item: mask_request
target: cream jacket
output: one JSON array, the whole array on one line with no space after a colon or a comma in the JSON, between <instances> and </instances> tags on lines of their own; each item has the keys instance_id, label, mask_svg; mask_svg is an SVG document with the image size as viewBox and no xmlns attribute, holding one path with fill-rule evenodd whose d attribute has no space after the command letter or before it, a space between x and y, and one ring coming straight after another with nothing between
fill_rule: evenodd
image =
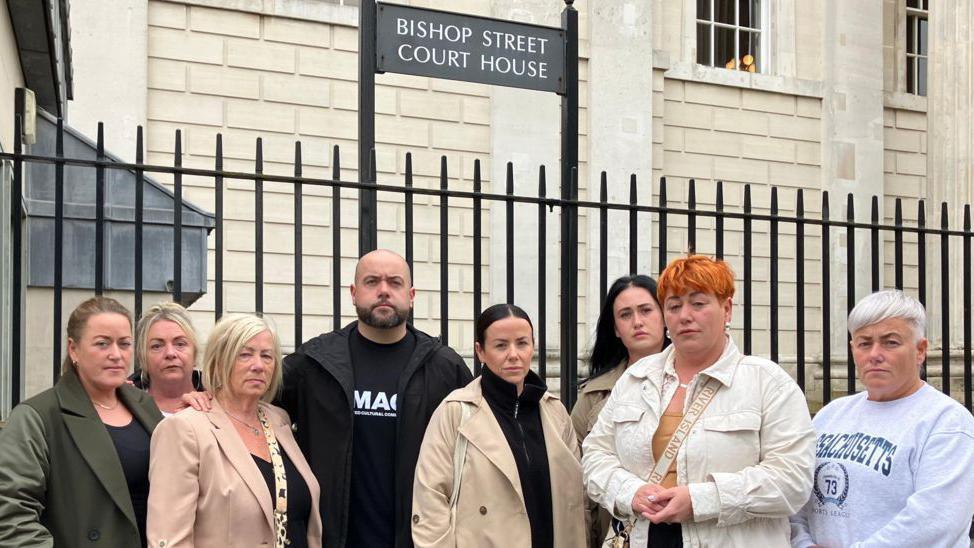
<instances>
[{"instance_id":1,"label":"cream jacket","mask_svg":"<svg viewBox=\"0 0 974 548\"><path fill-rule=\"evenodd\" d=\"M435 411L428 426L417 463L413 493L412 537L416 548L430 547L530 548L531 534L516 463L506 438L483 395L479 377L463 388L453 391ZM568 415L562 403L549 392L539 402L550 474L554 539L554 548L582 548L586 547L582 481L575 435ZM458 431L468 442L456 512L455 527L451 522L450 500L454 478L454 450ZM463 404L472 406L468 417L461 426Z\"/></svg>"},{"instance_id":2,"label":"cream jacket","mask_svg":"<svg viewBox=\"0 0 974 548\"><path fill-rule=\"evenodd\" d=\"M223 408L215 398L209 413L186 409L162 420L151 438L147 529L148 545L153 548L274 547L274 528L273 501L263 476ZM319 508L319 486L293 436L287 414L281 409L261 402L280 447L289 457L308 486L312 505L307 525L307 543L310 548L321 548L322 529Z\"/></svg>"},{"instance_id":3,"label":"cream jacket","mask_svg":"<svg viewBox=\"0 0 974 548\"><path fill-rule=\"evenodd\" d=\"M793 380L775 362L741 354L729 337L722 358L691 380L686 401L688 407L707 376L718 380L722 387L692 429L677 455L677 477L680 485L688 485L693 509L693 521L683 524L683 544L688 547L789 547L789 516L801 508L811 494L815 438L804 395ZM655 464L652 454L652 438L661 415L674 390L663 391L664 371L673 372L673 346L660 353L643 359L629 367L617 383L583 447L583 472L588 495L622 519L633 518L631 503L637 489L646 483ZM647 546L649 521L639 518L633 531L632 546Z\"/></svg>"}]
</instances>

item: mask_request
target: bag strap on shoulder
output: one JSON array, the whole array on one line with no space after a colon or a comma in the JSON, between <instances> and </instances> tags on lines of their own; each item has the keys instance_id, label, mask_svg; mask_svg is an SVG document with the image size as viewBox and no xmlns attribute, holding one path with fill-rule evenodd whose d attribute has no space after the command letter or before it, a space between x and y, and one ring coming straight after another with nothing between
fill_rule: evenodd
<instances>
[{"instance_id":1,"label":"bag strap on shoulder","mask_svg":"<svg viewBox=\"0 0 974 548\"><path fill-rule=\"evenodd\" d=\"M463 466L464 466L468 442L467 438L460 433L459 428L470 418L472 404L465 402L460 402L462 411L462 417L457 432L453 462L454 477L453 486L450 497L450 505L451 509L455 509L458 500L461 483Z\"/></svg>"}]
</instances>

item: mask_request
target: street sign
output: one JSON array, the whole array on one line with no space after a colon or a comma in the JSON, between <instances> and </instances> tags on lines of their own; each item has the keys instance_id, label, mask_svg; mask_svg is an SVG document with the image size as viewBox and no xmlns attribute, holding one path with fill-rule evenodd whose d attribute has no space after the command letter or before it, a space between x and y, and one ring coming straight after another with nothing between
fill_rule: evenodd
<instances>
[{"instance_id":1,"label":"street sign","mask_svg":"<svg viewBox=\"0 0 974 548\"><path fill-rule=\"evenodd\" d=\"M565 33L563 29L388 3L377 3L376 52L376 71L391 72L465 81L565 94Z\"/></svg>"}]
</instances>

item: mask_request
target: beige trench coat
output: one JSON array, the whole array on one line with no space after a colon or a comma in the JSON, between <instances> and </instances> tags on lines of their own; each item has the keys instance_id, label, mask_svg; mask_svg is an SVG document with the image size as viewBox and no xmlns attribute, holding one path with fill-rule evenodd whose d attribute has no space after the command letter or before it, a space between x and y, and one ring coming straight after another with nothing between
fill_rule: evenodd
<instances>
[{"instance_id":1,"label":"beige trench coat","mask_svg":"<svg viewBox=\"0 0 974 548\"><path fill-rule=\"evenodd\" d=\"M479 377L465 387L454 391L439 406L430 420L417 463L413 494L412 535L416 548L436 547L531 548L531 534L516 464L503 432L483 396ZM542 422L550 471L554 541L555 548L582 548L586 546L582 480L576 438L568 415L560 400L546 392L540 402ZM451 522L450 500L454 478L454 450L459 430L468 440L455 521ZM469 416L461 426L463 405L471 405Z\"/></svg>"},{"instance_id":2,"label":"beige trench coat","mask_svg":"<svg viewBox=\"0 0 974 548\"><path fill-rule=\"evenodd\" d=\"M579 388L579 397L571 413L571 417L580 448L584 440L592 430L598 419L599 414L608 398L613 387L629 365L624 361L612 369L598 376L583 383ZM611 525L611 516L608 511L600 507L597 502L586 496L586 510L588 523L589 547L594 548L601 547Z\"/></svg>"}]
</instances>

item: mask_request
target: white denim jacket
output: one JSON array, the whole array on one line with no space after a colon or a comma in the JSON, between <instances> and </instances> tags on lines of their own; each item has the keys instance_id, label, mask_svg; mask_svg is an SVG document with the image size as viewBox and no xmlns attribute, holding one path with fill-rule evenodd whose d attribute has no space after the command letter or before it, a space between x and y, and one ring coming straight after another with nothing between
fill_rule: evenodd
<instances>
[{"instance_id":1,"label":"white denim jacket","mask_svg":"<svg viewBox=\"0 0 974 548\"><path fill-rule=\"evenodd\" d=\"M729 337L721 359L697 375L689 384L686 406L690 405L707 376L721 382L719 391L694 426L677 455L677 477L679 485L688 485L693 509L693 521L682 524L683 544L687 547L789 547L789 516L799 510L809 497L812 486L815 438L804 394L786 372L770 360L742 355ZM637 489L646 483L655 464L652 454L652 439L663 411L676 391L676 383L665 379L676 376L673 367L673 346L663 352L635 362L617 382L590 435L584 440L582 461L584 480L589 496L622 520L633 518L631 503ZM631 546L647 546L649 521L639 517L633 530Z\"/></svg>"}]
</instances>

